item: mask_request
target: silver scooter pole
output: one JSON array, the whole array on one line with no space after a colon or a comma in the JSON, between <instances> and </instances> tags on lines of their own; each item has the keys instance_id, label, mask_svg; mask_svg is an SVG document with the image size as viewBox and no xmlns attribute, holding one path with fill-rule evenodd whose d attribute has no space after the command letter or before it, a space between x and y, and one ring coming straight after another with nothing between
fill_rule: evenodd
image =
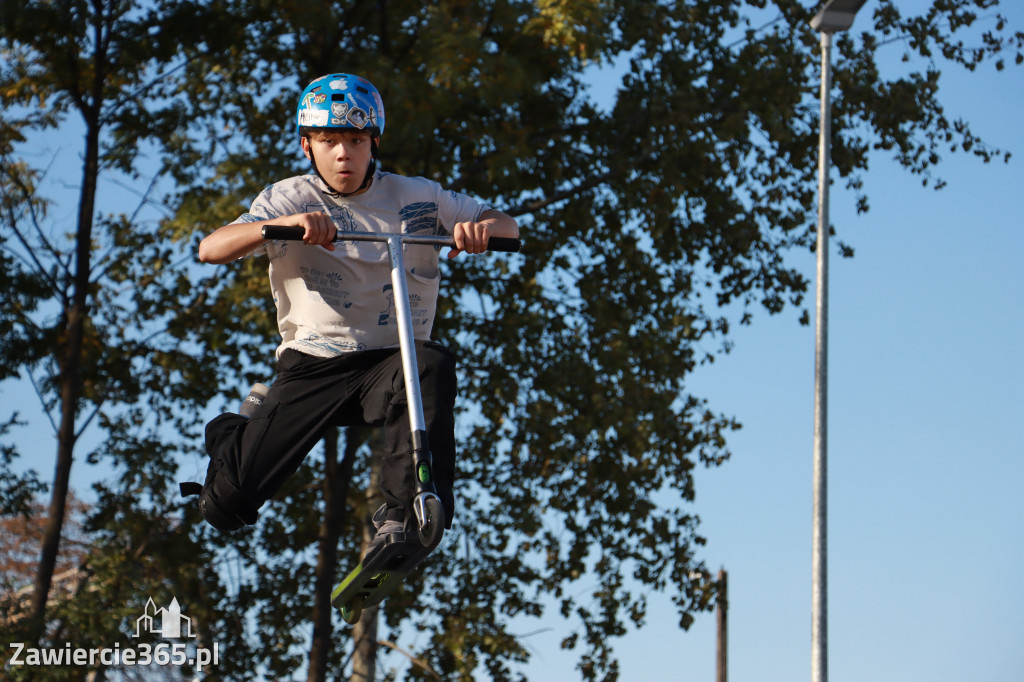
<instances>
[{"instance_id":1,"label":"silver scooter pole","mask_svg":"<svg viewBox=\"0 0 1024 682\"><path fill-rule=\"evenodd\" d=\"M370 241L387 243L399 338L399 343L406 389L417 491L413 501L413 510L416 517L421 542L426 548L439 542L445 523L443 507L433 482L432 458L427 439L426 424L423 408L407 280L404 267L403 244L412 244L455 247L454 239L450 236L363 232L337 232L334 241ZM265 225L262 229L262 237L272 240L302 240L304 228L297 226ZM491 237L487 250L517 252L522 248L520 239Z\"/></svg>"}]
</instances>

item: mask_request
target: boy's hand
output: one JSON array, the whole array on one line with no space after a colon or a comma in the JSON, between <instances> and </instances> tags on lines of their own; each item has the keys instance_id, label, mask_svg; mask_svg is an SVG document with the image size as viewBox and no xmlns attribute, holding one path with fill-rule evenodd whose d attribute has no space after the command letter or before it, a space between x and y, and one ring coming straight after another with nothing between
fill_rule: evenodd
<instances>
[{"instance_id":1,"label":"boy's hand","mask_svg":"<svg viewBox=\"0 0 1024 682\"><path fill-rule=\"evenodd\" d=\"M313 245L320 245L329 251L335 251L335 246L333 242L336 235L336 228L330 216L323 211L291 215L288 224L304 227L305 231L303 238L303 243Z\"/></svg>"},{"instance_id":2,"label":"boy's hand","mask_svg":"<svg viewBox=\"0 0 1024 682\"><path fill-rule=\"evenodd\" d=\"M462 222L455 225L453 231L455 246L448 254L449 259L454 258L464 251L473 254L483 253L487 250L487 246L490 236L490 228L488 222Z\"/></svg>"}]
</instances>

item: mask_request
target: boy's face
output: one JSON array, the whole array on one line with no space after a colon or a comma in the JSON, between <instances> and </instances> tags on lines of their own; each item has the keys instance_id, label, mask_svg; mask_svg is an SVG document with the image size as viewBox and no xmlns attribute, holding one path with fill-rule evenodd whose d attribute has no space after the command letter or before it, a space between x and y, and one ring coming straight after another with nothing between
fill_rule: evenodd
<instances>
[{"instance_id":1,"label":"boy's face","mask_svg":"<svg viewBox=\"0 0 1024 682\"><path fill-rule=\"evenodd\" d=\"M317 169L333 188L344 194L355 193L362 184L372 156L371 135L369 131L352 130L322 130L302 138L301 143L306 157L315 161Z\"/></svg>"}]
</instances>

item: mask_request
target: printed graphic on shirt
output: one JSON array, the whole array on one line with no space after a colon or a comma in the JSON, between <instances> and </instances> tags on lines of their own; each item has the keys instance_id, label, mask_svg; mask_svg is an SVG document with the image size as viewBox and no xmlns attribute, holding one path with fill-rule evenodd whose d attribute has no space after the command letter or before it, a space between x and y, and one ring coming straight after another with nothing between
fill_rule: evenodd
<instances>
[{"instance_id":1,"label":"printed graphic on shirt","mask_svg":"<svg viewBox=\"0 0 1024 682\"><path fill-rule=\"evenodd\" d=\"M438 223L438 204L434 202L417 202L405 206L399 211L403 222L403 232L407 234L423 234L444 236L448 234L444 227ZM441 246L435 246L434 251L440 251Z\"/></svg>"},{"instance_id":2,"label":"printed graphic on shirt","mask_svg":"<svg viewBox=\"0 0 1024 682\"><path fill-rule=\"evenodd\" d=\"M393 287L390 283L381 288L387 303L387 308L381 312L378 318L378 326L397 326L398 322L396 313ZM418 294L410 293L409 299L410 307L411 322L414 327L418 325L426 325L430 320L430 311L422 308L420 304L422 300Z\"/></svg>"},{"instance_id":3,"label":"printed graphic on shirt","mask_svg":"<svg viewBox=\"0 0 1024 682\"><path fill-rule=\"evenodd\" d=\"M328 357L354 351L366 350L366 345L362 343L351 342L347 342L343 339L335 338L329 338L318 333L310 331L302 338L296 339L298 343L305 346L315 355L322 357Z\"/></svg>"},{"instance_id":4,"label":"printed graphic on shirt","mask_svg":"<svg viewBox=\"0 0 1024 682\"><path fill-rule=\"evenodd\" d=\"M350 292L341 288L343 278L338 272L325 272L315 268L300 266L300 271L310 299L317 302L323 302L340 312L345 309L351 307Z\"/></svg>"},{"instance_id":5,"label":"printed graphic on shirt","mask_svg":"<svg viewBox=\"0 0 1024 682\"><path fill-rule=\"evenodd\" d=\"M328 212L338 232L348 232L355 231L359 228L352 214L351 210L347 205L341 204L335 204L328 207ZM323 212L325 206L320 203L306 203L303 208L303 212Z\"/></svg>"},{"instance_id":6,"label":"printed graphic on shirt","mask_svg":"<svg viewBox=\"0 0 1024 682\"><path fill-rule=\"evenodd\" d=\"M404 206L400 211L400 215L404 223L404 232L408 234L432 233L438 228L437 219L438 205L433 202L418 202Z\"/></svg>"},{"instance_id":7,"label":"printed graphic on shirt","mask_svg":"<svg viewBox=\"0 0 1024 682\"><path fill-rule=\"evenodd\" d=\"M334 204L326 207L330 216L339 231L354 231L359 229L350 209L347 205ZM256 222L270 219L271 217L263 206L254 206L251 211L240 216L236 222ZM296 213L325 213L325 204L318 202L306 201ZM272 189L268 188L264 193L265 199L272 195Z\"/></svg>"}]
</instances>

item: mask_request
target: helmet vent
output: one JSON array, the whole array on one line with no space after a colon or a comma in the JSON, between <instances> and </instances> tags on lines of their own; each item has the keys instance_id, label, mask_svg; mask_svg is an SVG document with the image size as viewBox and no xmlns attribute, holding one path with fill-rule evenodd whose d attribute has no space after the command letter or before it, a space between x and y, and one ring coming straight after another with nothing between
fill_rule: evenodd
<instances>
[{"instance_id":1,"label":"helmet vent","mask_svg":"<svg viewBox=\"0 0 1024 682\"><path fill-rule=\"evenodd\" d=\"M369 92L366 88L357 85L356 88L357 91L363 94L369 94Z\"/></svg>"}]
</instances>

